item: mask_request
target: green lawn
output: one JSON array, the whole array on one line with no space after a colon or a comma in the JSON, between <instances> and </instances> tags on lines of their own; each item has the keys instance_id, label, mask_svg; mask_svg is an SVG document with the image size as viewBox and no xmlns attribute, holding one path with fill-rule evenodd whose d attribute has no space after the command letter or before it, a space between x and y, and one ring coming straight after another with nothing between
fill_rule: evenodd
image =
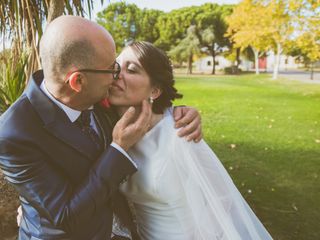
<instances>
[{"instance_id":1,"label":"green lawn","mask_svg":"<svg viewBox=\"0 0 320 240\"><path fill-rule=\"evenodd\" d=\"M272 81L269 75L213 76L176 76L178 90L184 94L184 98L175 104L185 104L196 107L201 111L203 122L204 138L217 154L232 177L238 188L275 239L298 240L311 240L320 239L320 229L319 225L320 217L320 113L320 84L306 84L295 81L283 80Z\"/></svg>"}]
</instances>

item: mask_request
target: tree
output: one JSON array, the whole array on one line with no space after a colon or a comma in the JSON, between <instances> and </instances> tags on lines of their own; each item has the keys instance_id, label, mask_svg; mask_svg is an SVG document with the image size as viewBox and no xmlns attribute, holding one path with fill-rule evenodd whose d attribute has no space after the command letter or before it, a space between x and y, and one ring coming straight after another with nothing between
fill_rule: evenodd
<instances>
[{"instance_id":1,"label":"tree","mask_svg":"<svg viewBox=\"0 0 320 240\"><path fill-rule=\"evenodd\" d=\"M219 45L216 44L217 40L217 36L215 33L215 28L212 26L210 26L203 31L201 35L203 45L205 45L207 51L209 52L212 57L213 63L212 74L215 74L215 68L216 62L215 58L219 49Z\"/></svg>"},{"instance_id":2,"label":"tree","mask_svg":"<svg viewBox=\"0 0 320 240\"><path fill-rule=\"evenodd\" d=\"M156 24L159 16L163 14L163 11L145 9L141 10L134 4L128 4L124 2L119 2L117 3L111 4L105 9L101 12L98 13L98 17L97 22L104 27L111 33L114 38L117 47L117 51L120 52L125 45L133 41L140 40L147 41L153 43L159 38L159 30Z\"/></svg>"},{"instance_id":3,"label":"tree","mask_svg":"<svg viewBox=\"0 0 320 240\"><path fill-rule=\"evenodd\" d=\"M222 52L223 48L230 45L228 38L224 36L227 29L227 25L225 21L225 17L231 14L233 8L229 5L221 6L214 4L207 3L199 7L202 11L196 16L196 20L199 30L200 28L200 33L199 37L202 48L204 50L213 57L213 63L212 74L215 74L215 63L216 63L215 59L218 54Z\"/></svg>"},{"instance_id":4,"label":"tree","mask_svg":"<svg viewBox=\"0 0 320 240\"><path fill-rule=\"evenodd\" d=\"M301 50L302 55L305 56L305 62L309 63L310 65L311 72L310 79L313 80L313 66L315 62L320 60L320 35L315 32L305 32L305 33L298 37L296 42L299 47Z\"/></svg>"},{"instance_id":5,"label":"tree","mask_svg":"<svg viewBox=\"0 0 320 240\"><path fill-rule=\"evenodd\" d=\"M224 20L225 16L230 14L232 10L231 5L221 6L214 4L208 3L201 6L197 6L187 7L172 11L170 13L161 15L158 20L157 24L160 35L159 39L155 43L157 46L165 50L170 50L171 56L180 61L183 59L187 60L190 56L186 57L184 53L188 52L182 48L188 41L200 44L196 47L211 55L213 59L213 66L212 73L215 74L215 57L222 51L223 47L228 45L228 39L224 36L227 26ZM186 31L190 26L194 26L193 29L194 33L192 41L190 35L186 37L187 31ZM190 58L188 61L188 72L192 71L190 65Z\"/></svg>"},{"instance_id":6,"label":"tree","mask_svg":"<svg viewBox=\"0 0 320 240\"><path fill-rule=\"evenodd\" d=\"M283 47L290 38L294 30L292 20L292 16L290 10L290 3L296 0L269 0L265 6L267 15L265 16L266 20L266 24L263 28L268 37L272 42L271 47L276 54L276 59L274 67L273 75L273 79L277 79L279 70L280 60L280 56L283 51Z\"/></svg>"},{"instance_id":7,"label":"tree","mask_svg":"<svg viewBox=\"0 0 320 240\"><path fill-rule=\"evenodd\" d=\"M157 26L159 30L159 39L155 43L155 45L166 51L167 51L175 47L186 35L186 30L192 25L196 25L196 17L202 10L198 7L193 6L191 7L185 7L180 9L174 10L166 14L161 15L158 19Z\"/></svg>"},{"instance_id":8,"label":"tree","mask_svg":"<svg viewBox=\"0 0 320 240\"><path fill-rule=\"evenodd\" d=\"M258 73L258 58L259 52L271 49L275 52L276 56L273 74L273 79L277 79L278 75L280 60L280 56L286 43L292 35L294 28L294 24L292 21L292 11L291 6L296 2L293 0L245 0L236 7L234 12L228 20L229 26L228 33L237 45L243 48L244 47L251 46L255 53L255 57L256 73Z\"/></svg>"},{"instance_id":9,"label":"tree","mask_svg":"<svg viewBox=\"0 0 320 240\"><path fill-rule=\"evenodd\" d=\"M111 4L105 9L97 15L98 17L97 22L108 30L114 38L118 52L122 51L121 50L126 44L136 40L140 33L140 28L139 21L142 15L141 10L134 4L128 4L124 2L116 2L118 3Z\"/></svg>"},{"instance_id":10,"label":"tree","mask_svg":"<svg viewBox=\"0 0 320 240\"><path fill-rule=\"evenodd\" d=\"M230 37L234 43L234 47L238 47L242 50L250 46L254 53L255 59L255 66L256 74L259 74L259 53L266 51L271 42L268 39L268 32L265 31L265 26L267 26L267 21L264 17L267 13L266 8L261 4L257 1L249 0L245 0L235 7L233 12L226 20L229 25L226 36Z\"/></svg>"},{"instance_id":11,"label":"tree","mask_svg":"<svg viewBox=\"0 0 320 240\"><path fill-rule=\"evenodd\" d=\"M143 9L142 12L141 17L139 20L140 29L141 29L138 39L141 40L147 41L153 43L157 42L156 41L160 36L160 32L157 23L160 16L164 14L162 11L150 9Z\"/></svg>"},{"instance_id":12,"label":"tree","mask_svg":"<svg viewBox=\"0 0 320 240\"><path fill-rule=\"evenodd\" d=\"M320 2L315 1L311 0L301 0L296 2L296 3L293 7L299 10L297 16L299 24L299 30L300 36L299 34L295 42L306 62L310 63L311 74L309 78L313 79L313 66L315 62L320 60L320 28L319 30L320 22Z\"/></svg>"},{"instance_id":13,"label":"tree","mask_svg":"<svg viewBox=\"0 0 320 240\"><path fill-rule=\"evenodd\" d=\"M191 25L187 30L187 33L185 38L181 40L181 41L177 46L173 48L169 51L169 55L174 59L179 61L183 60L183 61L187 60L188 64L188 66L187 73L192 74L192 70L193 56L200 53L200 47L199 49L200 43L198 37L196 33L197 30L195 25Z\"/></svg>"},{"instance_id":14,"label":"tree","mask_svg":"<svg viewBox=\"0 0 320 240\"><path fill-rule=\"evenodd\" d=\"M40 66L40 62L38 50L38 44L43 32L43 26L64 13L64 12L71 15L74 14L84 16L87 10L90 17L93 6L93 0L65 0L61 1L49 0L45 1L37 0L2 0L0 3L0 32L3 37L3 42L5 43L6 39L10 39L12 51L17 61L25 51L29 55L28 60L28 69L25 75L29 76L31 72L38 68Z\"/></svg>"}]
</instances>

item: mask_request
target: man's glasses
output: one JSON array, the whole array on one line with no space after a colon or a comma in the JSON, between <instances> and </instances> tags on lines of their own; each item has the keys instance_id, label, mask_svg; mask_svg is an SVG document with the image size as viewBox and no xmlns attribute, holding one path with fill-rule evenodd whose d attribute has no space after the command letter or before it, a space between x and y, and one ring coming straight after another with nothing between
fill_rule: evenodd
<instances>
[{"instance_id":1,"label":"man's glasses","mask_svg":"<svg viewBox=\"0 0 320 240\"><path fill-rule=\"evenodd\" d=\"M120 72L121 72L121 68L119 63L117 62L115 62L113 66L113 69L100 70L92 69L82 69L76 70L68 74L69 75L70 75L75 72L81 72L98 73L111 73L113 77L114 80L118 80Z\"/></svg>"}]
</instances>

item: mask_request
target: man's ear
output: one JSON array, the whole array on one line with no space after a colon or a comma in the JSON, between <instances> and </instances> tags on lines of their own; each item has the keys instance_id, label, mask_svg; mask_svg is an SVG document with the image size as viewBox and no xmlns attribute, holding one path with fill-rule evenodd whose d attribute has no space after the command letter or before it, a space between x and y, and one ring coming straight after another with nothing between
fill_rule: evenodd
<instances>
[{"instance_id":1,"label":"man's ear","mask_svg":"<svg viewBox=\"0 0 320 240\"><path fill-rule=\"evenodd\" d=\"M151 96L154 100L156 99L161 95L162 91L160 88L156 87L155 87L152 89Z\"/></svg>"},{"instance_id":2,"label":"man's ear","mask_svg":"<svg viewBox=\"0 0 320 240\"><path fill-rule=\"evenodd\" d=\"M69 85L74 91L79 92L82 90L83 85L84 77L81 73L77 72L72 73L69 77Z\"/></svg>"}]
</instances>

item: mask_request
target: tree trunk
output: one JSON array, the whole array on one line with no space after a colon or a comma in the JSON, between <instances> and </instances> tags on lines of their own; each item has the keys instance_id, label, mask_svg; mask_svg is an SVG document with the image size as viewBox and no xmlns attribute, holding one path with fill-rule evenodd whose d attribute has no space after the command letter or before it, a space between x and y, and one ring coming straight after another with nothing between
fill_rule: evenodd
<instances>
[{"instance_id":1,"label":"tree trunk","mask_svg":"<svg viewBox=\"0 0 320 240\"><path fill-rule=\"evenodd\" d=\"M188 61L188 68L187 72L188 74L192 74L192 64L193 60L193 56L192 52L189 56Z\"/></svg>"},{"instance_id":2,"label":"tree trunk","mask_svg":"<svg viewBox=\"0 0 320 240\"><path fill-rule=\"evenodd\" d=\"M25 31L26 44L27 48L28 49L32 49L33 34L32 33L31 28L32 30L31 25L30 18L26 17L24 19L25 22L24 23L27 30L28 28L28 31ZM24 15L27 16L28 16L27 8L25 8L24 11Z\"/></svg>"},{"instance_id":3,"label":"tree trunk","mask_svg":"<svg viewBox=\"0 0 320 240\"><path fill-rule=\"evenodd\" d=\"M28 60L29 63L25 72L27 76L27 80L33 71L37 70L40 66L39 49L39 41L41 37L41 36L37 35L37 37L35 31L32 27L30 21L31 21L28 17L26 20L26 27L34 31L30 31L26 32L28 33L26 37L27 43L28 48L32 49ZM59 16L63 15L64 5L64 1L50 1L48 5L48 10L47 25L54 19ZM31 8L27 4L25 15L27 16L27 10ZM38 42L36 39L38 36Z\"/></svg>"},{"instance_id":4,"label":"tree trunk","mask_svg":"<svg viewBox=\"0 0 320 240\"><path fill-rule=\"evenodd\" d=\"M28 2L26 7L25 5L25 8L24 13L26 17L24 18L25 22L25 27L29 30L27 31L26 32L26 50L29 51L28 63L25 70L26 80L27 81L28 81L30 76L33 72L39 68L40 64L40 60L38 46L37 48L38 43L37 43L35 30L32 26L32 22L31 15L32 13L28 4Z\"/></svg>"},{"instance_id":5,"label":"tree trunk","mask_svg":"<svg viewBox=\"0 0 320 240\"><path fill-rule=\"evenodd\" d=\"M281 44L279 43L277 43L276 61L275 62L273 74L273 80L276 80L278 77L279 69L280 61L280 57L282 50Z\"/></svg>"},{"instance_id":6,"label":"tree trunk","mask_svg":"<svg viewBox=\"0 0 320 240\"><path fill-rule=\"evenodd\" d=\"M32 50L32 51L29 57L29 63L26 70L27 78L28 79L32 72L33 72L39 68L40 66L39 49L38 44L39 46L39 38L37 42L36 43L36 36L34 33L33 38L29 39L27 37L27 42L31 42L29 44ZM59 1L53 0L55 1L50 1L48 5L48 15L46 23L47 25L54 19L62 15L64 10L64 1L60 0ZM31 46L32 42L33 40L34 42L34 47ZM38 35L38 38L42 37ZM30 25L28 21L27 23ZM31 33L31 32L32 31L28 32Z\"/></svg>"},{"instance_id":7,"label":"tree trunk","mask_svg":"<svg viewBox=\"0 0 320 240\"><path fill-rule=\"evenodd\" d=\"M215 72L216 63L215 58L216 54L215 53L214 46L212 50L211 51L212 58L213 60L213 64L212 73L214 76Z\"/></svg>"},{"instance_id":8,"label":"tree trunk","mask_svg":"<svg viewBox=\"0 0 320 240\"><path fill-rule=\"evenodd\" d=\"M236 66L238 70L239 68L239 66L241 62L240 57L240 48L237 48L236 51L236 63L237 61Z\"/></svg>"},{"instance_id":9,"label":"tree trunk","mask_svg":"<svg viewBox=\"0 0 320 240\"><path fill-rule=\"evenodd\" d=\"M312 61L311 66L311 72L310 79L313 80L314 78L313 79L314 75L314 65Z\"/></svg>"},{"instance_id":10,"label":"tree trunk","mask_svg":"<svg viewBox=\"0 0 320 240\"><path fill-rule=\"evenodd\" d=\"M64 1L60 0L61 1L50 1L48 8L48 13L47 24L49 23L56 18L62 15L64 10Z\"/></svg>"},{"instance_id":11,"label":"tree trunk","mask_svg":"<svg viewBox=\"0 0 320 240\"><path fill-rule=\"evenodd\" d=\"M259 73L259 51L253 48L252 48L254 52L255 60L255 72L257 76Z\"/></svg>"}]
</instances>

